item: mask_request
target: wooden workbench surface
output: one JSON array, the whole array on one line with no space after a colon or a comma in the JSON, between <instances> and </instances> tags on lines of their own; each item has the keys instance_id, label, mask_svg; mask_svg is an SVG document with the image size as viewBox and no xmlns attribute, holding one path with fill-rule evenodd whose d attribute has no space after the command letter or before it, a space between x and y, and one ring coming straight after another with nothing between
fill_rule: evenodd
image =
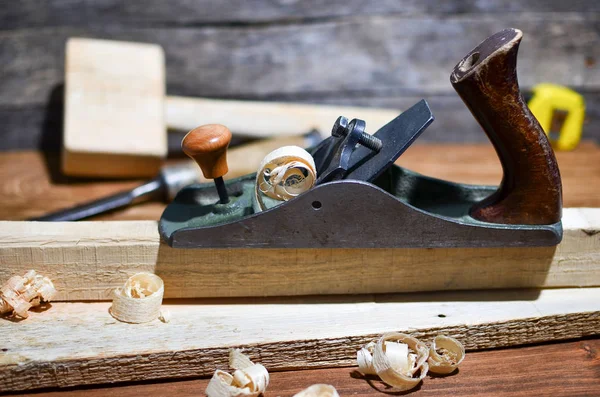
<instances>
[{"instance_id":1,"label":"wooden workbench surface","mask_svg":"<svg viewBox=\"0 0 600 397\"><path fill-rule=\"evenodd\" d=\"M40 215L134 187L142 181L93 181L69 178L60 175L58 156L52 155L43 156L36 152L13 152L0 154L0 220L20 220ZM422 174L458 182L495 185L500 182L502 174L500 164L493 149L490 144L462 145L418 144L409 148L401 157L398 164ZM600 146L589 142L584 142L575 151L557 153L563 184L564 207L600 207ZM96 218L106 220L158 220L164 208L164 203L147 203ZM233 177L238 175L227 175Z\"/></svg>"},{"instance_id":2,"label":"wooden workbench surface","mask_svg":"<svg viewBox=\"0 0 600 397\"><path fill-rule=\"evenodd\" d=\"M530 395L593 395L600 386L600 338L565 343L470 353L457 374L449 377L427 377L422 385L411 395ZM23 219L96 198L135 186L140 181L97 181L69 180L58 175L55 156L43 156L35 152L0 153L0 219L9 220ZM461 182L495 184L501 180L501 169L493 151L489 145L418 145L409 149L400 161L401 165L425 174ZM585 142L572 152L557 154L563 180L564 204L569 207L600 207L600 146ZM335 385L341 396L356 395L377 395L382 392L397 395L377 381L367 381L357 376L353 368L315 370L273 373L266 396L290 396L313 383L329 383ZM35 395L42 396L116 395L127 396L141 395L150 396L202 396L208 379L168 382L97 387L66 391L43 391ZM105 216L102 219L158 219L163 208L162 204L154 203L142 205Z\"/></svg>"},{"instance_id":3,"label":"wooden workbench surface","mask_svg":"<svg viewBox=\"0 0 600 397\"><path fill-rule=\"evenodd\" d=\"M419 387L408 395L415 396L507 396L594 396L600 385L600 339L593 339L537 346L469 353L456 374L447 377L427 376ZM394 391L378 380L362 378L355 368L335 368L271 373L269 386L265 395L288 397L315 383L325 383L333 385L341 396L365 396L406 395ZM169 382L137 384L88 388L80 390L45 392L30 395L40 397L94 397L117 395L122 397L157 396L181 397L185 396L202 397L209 379L198 379Z\"/></svg>"}]
</instances>

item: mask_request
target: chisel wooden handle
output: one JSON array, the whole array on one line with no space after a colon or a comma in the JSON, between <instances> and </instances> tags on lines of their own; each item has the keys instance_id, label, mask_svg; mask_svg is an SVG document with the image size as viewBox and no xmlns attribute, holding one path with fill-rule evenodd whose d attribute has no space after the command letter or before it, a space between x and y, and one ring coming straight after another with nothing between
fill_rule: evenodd
<instances>
[{"instance_id":1,"label":"chisel wooden handle","mask_svg":"<svg viewBox=\"0 0 600 397\"><path fill-rule=\"evenodd\" d=\"M504 175L499 188L494 194L471 208L471 216L480 220L494 223L535 225L540 224L552 224L560 221L562 208L562 185L558 167L553 151L543 130L527 106L521 94L517 80L516 67L518 49L523 33L516 29L506 29L488 38L462 59L452 72L450 79L453 86L484 130L494 146L502 165Z\"/></svg>"}]
</instances>

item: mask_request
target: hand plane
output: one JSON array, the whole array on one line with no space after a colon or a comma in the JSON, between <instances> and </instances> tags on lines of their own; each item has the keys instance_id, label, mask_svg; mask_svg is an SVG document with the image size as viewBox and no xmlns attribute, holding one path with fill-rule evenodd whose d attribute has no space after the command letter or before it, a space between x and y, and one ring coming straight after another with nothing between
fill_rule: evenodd
<instances>
[{"instance_id":1,"label":"hand plane","mask_svg":"<svg viewBox=\"0 0 600 397\"><path fill-rule=\"evenodd\" d=\"M190 132L183 143L185 152L198 162L206 176L215 179L216 188L207 183L185 187L164 211L159 224L160 237L174 248L416 248L553 246L562 239L562 186L556 159L544 132L527 107L519 89L516 72L517 51L523 34L517 29L506 29L486 39L459 62L450 75L451 83L493 144L502 164L503 178L499 187L460 184L424 176L393 164L397 159L435 119L427 103L423 99L371 135L366 133L367 125L363 120L340 117L333 122L332 135L310 149L316 170L316 183L312 188L285 202L262 196L266 208L259 211L256 205L256 173L224 182L222 176L227 172L226 151L231 134L223 126L204 126Z\"/></svg>"}]
</instances>

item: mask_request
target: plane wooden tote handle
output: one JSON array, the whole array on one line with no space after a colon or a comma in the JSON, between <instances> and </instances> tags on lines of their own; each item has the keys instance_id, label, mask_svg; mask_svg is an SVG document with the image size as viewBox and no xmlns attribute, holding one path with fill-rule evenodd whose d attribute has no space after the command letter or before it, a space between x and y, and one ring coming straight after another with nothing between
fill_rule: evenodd
<instances>
[{"instance_id":1,"label":"plane wooden tote handle","mask_svg":"<svg viewBox=\"0 0 600 397\"><path fill-rule=\"evenodd\" d=\"M557 223L561 219L562 205L562 190L560 174L554 153L542 128L527 106L520 92L516 72L517 52L523 33L516 29L506 29L488 38L468 54L453 70L450 79L453 86L473 115L482 127L494 146L502 165L504 175L499 188L494 194L471 208L471 216L482 221L495 223L536 225Z\"/></svg>"}]
</instances>

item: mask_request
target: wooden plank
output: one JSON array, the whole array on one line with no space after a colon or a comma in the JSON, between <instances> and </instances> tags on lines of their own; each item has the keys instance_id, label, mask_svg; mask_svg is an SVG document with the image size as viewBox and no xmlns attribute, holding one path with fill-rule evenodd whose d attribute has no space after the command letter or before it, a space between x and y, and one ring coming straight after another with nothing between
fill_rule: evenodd
<instances>
[{"instance_id":1,"label":"wooden plank","mask_svg":"<svg viewBox=\"0 0 600 397\"><path fill-rule=\"evenodd\" d=\"M595 0L555 1L539 1L516 2L508 0L486 0L482 1L456 0L440 2L429 0L405 0L401 2L393 0L380 0L376 2L366 2L358 0L337 0L324 2L315 0L296 2L262 0L229 2L211 0L195 3L184 0L171 1L167 4L160 0L132 0L125 2L114 0L98 0L91 2L80 0L48 0L42 3L35 0L22 0L16 4L4 10L0 15L0 25L4 30L11 29L62 25L77 26L87 26L91 24L142 25L196 26L200 24L213 24L217 25L230 24L298 23L357 15L387 15L391 14L408 16L437 15L455 15L489 13L558 12L572 12L587 13L600 11L598 4Z\"/></svg>"},{"instance_id":2,"label":"wooden plank","mask_svg":"<svg viewBox=\"0 0 600 397\"><path fill-rule=\"evenodd\" d=\"M443 18L416 16L355 17L309 24L253 27L199 27L185 28L155 27L151 29L94 24L90 27L48 27L43 29L8 31L0 35L0 60L3 65L3 77L0 81L0 115L4 136L0 149L32 148L59 142L61 134L61 95L56 90L63 80L65 42L71 35L159 43L167 52L167 81L169 94L222 98L258 99L351 105L381 106L405 109L423 97L430 100L436 120L421 139L436 141L485 141L485 137L460 100L453 92L448 81L449 72L459 59L488 35L507 26L519 26L525 33L518 64L521 87L526 90L536 83L548 81L570 85L586 94L588 117L585 133L591 138L600 139L600 119L595 105L600 79L598 33L595 29L599 15L591 12L586 14L507 14L477 17Z\"/></svg>"},{"instance_id":3,"label":"wooden plank","mask_svg":"<svg viewBox=\"0 0 600 397\"><path fill-rule=\"evenodd\" d=\"M0 388L4 391L140 380L210 375L217 368L226 368L227 348L242 347L246 353L272 371L354 365L356 350L363 344L384 332L405 331L427 340L439 333L451 335L462 341L469 350L518 345L583 337L600 333L600 288L533 291L462 292L452 293L355 297L259 300L180 302L165 305L172 315L172 322L164 324L158 321L137 325L117 322L108 313L109 303L58 303L42 313L34 313L24 322L3 322L0 342L3 352L0 358Z\"/></svg>"},{"instance_id":4,"label":"wooden plank","mask_svg":"<svg viewBox=\"0 0 600 397\"><path fill-rule=\"evenodd\" d=\"M0 106L9 107L44 104L52 88L63 80L64 44L69 37L91 37L155 43L162 45L166 52L168 93L172 95L250 99L289 95L319 97L325 94L337 93L338 97L385 93L427 95L453 92L448 80L450 71L463 56L486 37L508 26L519 26L525 34L519 55L519 79L522 87L527 88L536 83L548 81L590 91L600 89L600 68L595 61L600 58L600 49L597 45L599 34L596 29L600 14L509 14L456 18L385 16L357 17L311 24L253 27L143 28L93 25L87 28L73 27L54 27L4 32L0 37L4 77L0 82Z\"/></svg>"},{"instance_id":5,"label":"wooden plank","mask_svg":"<svg viewBox=\"0 0 600 397\"><path fill-rule=\"evenodd\" d=\"M135 187L140 181L86 181L61 176L58 171L59 157L50 153L43 155L36 152L15 152L0 154L0 220L20 220L41 215ZM502 171L491 144L481 144L425 145L417 143L409 148L399 160L398 164L422 174L463 183L497 185L501 179ZM563 184L563 202L566 207L600 207L600 195L598 191L600 184L600 147L590 142L583 142L575 151L556 153ZM125 210L104 215L94 219L107 220L158 220L164 208L163 203L148 203L131 207ZM230 149L230 172L225 178L241 175L235 171L248 173L254 171L248 165L248 157L236 157L244 150Z\"/></svg>"},{"instance_id":6,"label":"wooden plank","mask_svg":"<svg viewBox=\"0 0 600 397\"><path fill-rule=\"evenodd\" d=\"M506 288L600 286L600 209L565 209L563 218L564 236L559 247L414 249L243 249L174 249L159 241L156 221L81 222L77 223L0 222L0 281L33 269L51 278L59 291L57 300L95 300L110 299L112 291L123 284L130 275L140 271L148 271L158 274L165 281L165 297L173 298L347 294Z\"/></svg>"},{"instance_id":7,"label":"wooden plank","mask_svg":"<svg viewBox=\"0 0 600 397\"><path fill-rule=\"evenodd\" d=\"M502 394L518 397L531 395L533 389L537 395L550 395L558 397L571 397L577 395L591 395L597 391L599 380L598 365L600 346L600 339L590 339L573 342L567 342L517 348L470 352L460 367L459 373L452 376L440 377L428 376L417 390L411 391L411 396L452 396L468 394L487 397ZM324 383L333 384L341 396L367 397L379 392L393 392L379 381L364 379L357 374L355 368L332 368L307 370L277 372L271 373L267 394L277 396L290 396L313 384ZM167 395L171 397L196 396L205 390L210 379L183 380L166 382L149 382L116 386L88 387L82 390L61 390L36 393L36 397L101 397L112 394L122 397L161 397Z\"/></svg>"},{"instance_id":8,"label":"wooden plank","mask_svg":"<svg viewBox=\"0 0 600 397\"><path fill-rule=\"evenodd\" d=\"M79 36L158 43L166 49L168 93L176 95L228 98L275 100L348 105L387 106L404 109L423 97L431 101L437 120L420 139L436 141L486 141L480 129L452 90L448 81L449 72L459 59L488 35L507 26L519 26L525 33L518 64L521 87L526 90L536 83L548 81L570 85L585 93L588 101L588 123L584 132L591 138L600 139L600 119L595 105L600 79L598 36L596 29L598 14L592 12L584 14L507 14L442 18L431 16L357 16L331 21L327 20L306 24L284 24L280 26L237 26L176 28L164 26L148 29L131 25L121 26L93 24L85 27L46 27L42 29L4 31L0 36L0 60L3 65L3 77L0 81L0 115L4 136L0 149L34 148L60 142L61 122L60 94L53 91L63 82L64 46L68 37Z\"/></svg>"}]
</instances>

